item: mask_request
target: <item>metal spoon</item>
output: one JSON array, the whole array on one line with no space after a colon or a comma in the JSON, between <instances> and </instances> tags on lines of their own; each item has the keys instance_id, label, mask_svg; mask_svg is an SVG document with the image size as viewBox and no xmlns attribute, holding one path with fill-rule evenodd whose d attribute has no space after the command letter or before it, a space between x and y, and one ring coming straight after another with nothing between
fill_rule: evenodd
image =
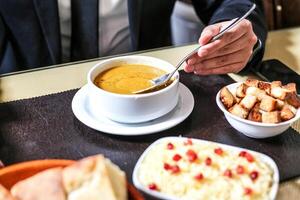
<instances>
[{"instance_id":1,"label":"metal spoon","mask_svg":"<svg viewBox=\"0 0 300 200\"><path fill-rule=\"evenodd\" d=\"M155 89L157 87L161 86L165 84L171 79L174 74L179 68L188 58L196 53L200 48L204 46L204 45L198 47L187 55L177 64L175 70L170 73L165 74L157 78L150 80L150 81L152 84L152 86L144 89L133 92L134 94L138 94L147 92L147 91ZM256 5L257 4L253 4L252 6L243 16L236 19L234 21L224 28L207 43L207 44L213 42L218 39L226 33L226 32L234 27L240 22L244 19L249 15L250 15L253 10L255 9Z\"/></svg>"}]
</instances>

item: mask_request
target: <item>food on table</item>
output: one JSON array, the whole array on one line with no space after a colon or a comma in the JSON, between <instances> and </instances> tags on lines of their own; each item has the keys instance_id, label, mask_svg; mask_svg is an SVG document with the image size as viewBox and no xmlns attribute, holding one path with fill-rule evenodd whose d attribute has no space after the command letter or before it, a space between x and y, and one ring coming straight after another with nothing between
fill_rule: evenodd
<instances>
[{"instance_id":1,"label":"food on table","mask_svg":"<svg viewBox=\"0 0 300 200\"><path fill-rule=\"evenodd\" d=\"M181 199L193 200L208 199L269 199L271 188L273 184L273 178L274 170L257 153L231 148L211 142L205 142L192 139L183 138L169 139L161 141L153 145L145 155L138 166L137 173L137 178L141 184L151 190L156 191Z\"/></svg>"},{"instance_id":2,"label":"food on table","mask_svg":"<svg viewBox=\"0 0 300 200\"><path fill-rule=\"evenodd\" d=\"M220 99L223 104L228 111L233 114L241 118L246 119L257 122L270 123L278 123L292 119L297 114L297 110L300 106L300 99L296 92L296 83L290 83L286 85L282 85L281 81L274 81L270 83L253 79L249 79L242 83L238 86L235 91L231 91L226 87L222 88L220 92Z\"/></svg>"},{"instance_id":3,"label":"food on table","mask_svg":"<svg viewBox=\"0 0 300 200\"><path fill-rule=\"evenodd\" d=\"M0 184L0 200L18 200L14 198L11 194L9 190L8 190Z\"/></svg>"},{"instance_id":4,"label":"food on table","mask_svg":"<svg viewBox=\"0 0 300 200\"><path fill-rule=\"evenodd\" d=\"M102 72L94 79L94 84L100 88L107 91L120 94L132 94L137 91L148 88L152 85L151 80L160 76L167 73L166 72L158 68L150 66L145 65L131 64L124 64L117 66L113 67ZM157 90L161 89L171 84L173 82L169 80L169 82L161 87L156 89Z\"/></svg>"},{"instance_id":5,"label":"food on table","mask_svg":"<svg viewBox=\"0 0 300 200\"><path fill-rule=\"evenodd\" d=\"M83 200L87 199L100 200L104 199L109 200L127 200L127 194L126 177L124 172L120 170L120 168L107 159L102 155L97 155L95 156L88 157L76 162L73 164L64 168L58 167L45 170L18 182L11 188L10 193L3 187L0 186L0 197L6 195L6 196L11 195L11 199L26 200L40 199L47 200ZM8 197L7 200L11 200Z\"/></svg>"}]
</instances>

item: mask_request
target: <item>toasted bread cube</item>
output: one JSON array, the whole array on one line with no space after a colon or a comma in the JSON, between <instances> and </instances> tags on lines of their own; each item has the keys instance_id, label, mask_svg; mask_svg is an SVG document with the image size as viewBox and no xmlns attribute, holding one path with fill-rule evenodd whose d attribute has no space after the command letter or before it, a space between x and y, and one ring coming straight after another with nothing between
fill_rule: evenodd
<instances>
[{"instance_id":1,"label":"toasted bread cube","mask_svg":"<svg viewBox=\"0 0 300 200\"><path fill-rule=\"evenodd\" d=\"M246 92L246 95L252 95L257 97L260 102L265 96L267 96L266 92L256 87L249 87Z\"/></svg>"},{"instance_id":2,"label":"toasted bread cube","mask_svg":"<svg viewBox=\"0 0 300 200\"><path fill-rule=\"evenodd\" d=\"M228 110L230 111L228 112L232 113L232 114L244 119L247 118L248 112L248 110L247 110L240 105L238 104L236 104Z\"/></svg>"},{"instance_id":3,"label":"toasted bread cube","mask_svg":"<svg viewBox=\"0 0 300 200\"><path fill-rule=\"evenodd\" d=\"M271 84L266 82L260 81L259 80L258 87L259 89L264 90L267 94L271 94Z\"/></svg>"},{"instance_id":4,"label":"toasted bread cube","mask_svg":"<svg viewBox=\"0 0 300 200\"><path fill-rule=\"evenodd\" d=\"M243 98L242 98L235 96L236 103L240 103Z\"/></svg>"},{"instance_id":5,"label":"toasted bread cube","mask_svg":"<svg viewBox=\"0 0 300 200\"><path fill-rule=\"evenodd\" d=\"M295 113L291 110L290 106L285 105L282 109L280 113L280 116L282 121L286 121L293 118L295 115Z\"/></svg>"},{"instance_id":6,"label":"toasted bread cube","mask_svg":"<svg viewBox=\"0 0 300 200\"><path fill-rule=\"evenodd\" d=\"M282 85L281 81L272 81L271 84L271 88L281 87Z\"/></svg>"},{"instance_id":7,"label":"toasted bread cube","mask_svg":"<svg viewBox=\"0 0 300 200\"><path fill-rule=\"evenodd\" d=\"M288 92L289 94L289 91L283 88L279 87L275 87L271 88L271 96L274 96L272 97L277 98L281 100L284 100L287 94Z\"/></svg>"},{"instance_id":8,"label":"toasted bread cube","mask_svg":"<svg viewBox=\"0 0 300 200\"><path fill-rule=\"evenodd\" d=\"M281 122L280 112L278 111L275 111L271 112L262 112L262 122L265 123L277 123Z\"/></svg>"},{"instance_id":9,"label":"toasted bread cube","mask_svg":"<svg viewBox=\"0 0 300 200\"><path fill-rule=\"evenodd\" d=\"M285 102L284 107L288 107L295 115L297 113L298 109L291 105L287 103L286 104Z\"/></svg>"},{"instance_id":10,"label":"toasted bread cube","mask_svg":"<svg viewBox=\"0 0 300 200\"><path fill-rule=\"evenodd\" d=\"M256 103L255 105L250 112L247 118L249 120L257 122L262 122L262 115L259 110L260 103Z\"/></svg>"},{"instance_id":11,"label":"toasted bread cube","mask_svg":"<svg viewBox=\"0 0 300 200\"><path fill-rule=\"evenodd\" d=\"M240 104L242 107L248 109L246 110L251 110L254 106L258 100L256 96L251 95L247 95L241 100Z\"/></svg>"},{"instance_id":12,"label":"toasted bread cube","mask_svg":"<svg viewBox=\"0 0 300 200\"><path fill-rule=\"evenodd\" d=\"M284 101L278 99L274 99L276 100L276 108L277 110L281 110L283 107L285 103Z\"/></svg>"},{"instance_id":13,"label":"toasted bread cube","mask_svg":"<svg viewBox=\"0 0 300 200\"><path fill-rule=\"evenodd\" d=\"M289 83L287 84L282 86L282 88L289 90L290 92L294 92L297 93L296 86L296 84L294 83Z\"/></svg>"},{"instance_id":14,"label":"toasted bread cube","mask_svg":"<svg viewBox=\"0 0 300 200\"><path fill-rule=\"evenodd\" d=\"M296 108L299 108L300 106L300 100L297 94L293 92L288 92L290 93L287 93L285 97L285 101Z\"/></svg>"},{"instance_id":15,"label":"toasted bread cube","mask_svg":"<svg viewBox=\"0 0 300 200\"><path fill-rule=\"evenodd\" d=\"M223 104L227 109L231 107L236 103L235 98L231 92L229 91L227 87L223 87L221 90L220 95L220 99Z\"/></svg>"},{"instance_id":16,"label":"toasted bread cube","mask_svg":"<svg viewBox=\"0 0 300 200\"><path fill-rule=\"evenodd\" d=\"M277 107L276 106L277 102L274 98L270 97L266 97L262 99L260 105L260 109L264 111L268 112L276 110Z\"/></svg>"},{"instance_id":17,"label":"toasted bread cube","mask_svg":"<svg viewBox=\"0 0 300 200\"><path fill-rule=\"evenodd\" d=\"M246 96L246 91L248 87L245 83L241 83L243 84L240 84L236 90L236 96L240 98L242 98Z\"/></svg>"},{"instance_id":18,"label":"toasted bread cube","mask_svg":"<svg viewBox=\"0 0 300 200\"><path fill-rule=\"evenodd\" d=\"M245 82L245 84L249 86L250 87L258 87L259 80L253 79L247 79Z\"/></svg>"}]
</instances>

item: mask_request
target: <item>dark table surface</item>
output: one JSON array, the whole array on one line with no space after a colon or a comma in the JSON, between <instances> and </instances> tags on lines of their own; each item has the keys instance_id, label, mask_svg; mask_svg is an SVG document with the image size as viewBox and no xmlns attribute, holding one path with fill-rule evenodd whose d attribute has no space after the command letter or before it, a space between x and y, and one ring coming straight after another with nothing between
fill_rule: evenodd
<instances>
[{"instance_id":1,"label":"dark table surface","mask_svg":"<svg viewBox=\"0 0 300 200\"><path fill-rule=\"evenodd\" d=\"M77 159L91 155L101 153L110 159L124 170L128 177L128 181L131 182L132 171L138 158L147 147L158 138L169 136L176 136L180 135L188 137L208 140L245 148L257 151L268 155L274 159L279 168L281 181L289 179L300 175L300 135L290 128L282 134L273 138L261 139L255 139L249 138L238 132L231 127L226 120L223 114L218 108L215 102L215 97L218 90L222 87L234 81L227 76L213 76L201 77L181 72L180 81L188 87L194 95L195 101L195 106L190 116L180 124L170 129L161 132L148 135L136 136L119 136L102 133L90 128L78 121L72 112L71 103L73 97L77 90L73 90L41 97L5 103L0 104L0 159L7 165L28 160L51 158Z\"/></svg>"}]
</instances>

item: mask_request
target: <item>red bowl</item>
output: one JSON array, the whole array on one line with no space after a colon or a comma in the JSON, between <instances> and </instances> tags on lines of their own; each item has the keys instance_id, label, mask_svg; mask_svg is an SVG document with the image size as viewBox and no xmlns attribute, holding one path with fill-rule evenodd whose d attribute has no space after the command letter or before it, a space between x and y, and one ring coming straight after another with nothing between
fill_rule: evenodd
<instances>
[{"instance_id":1,"label":"red bowl","mask_svg":"<svg viewBox=\"0 0 300 200\"><path fill-rule=\"evenodd\" d=\"M32 176L36 174L37 173L50 168L59 167L65 167L75 162L75 161L71 160L53 159L46 159L44 160L39 160L29 161L11 165L0 169L0 182L3 186L9 190L17 182ZM127 182L127 185L129 200L144 200L143 196L140 194L134 186Z\"/></svg>"}]
</instances>

